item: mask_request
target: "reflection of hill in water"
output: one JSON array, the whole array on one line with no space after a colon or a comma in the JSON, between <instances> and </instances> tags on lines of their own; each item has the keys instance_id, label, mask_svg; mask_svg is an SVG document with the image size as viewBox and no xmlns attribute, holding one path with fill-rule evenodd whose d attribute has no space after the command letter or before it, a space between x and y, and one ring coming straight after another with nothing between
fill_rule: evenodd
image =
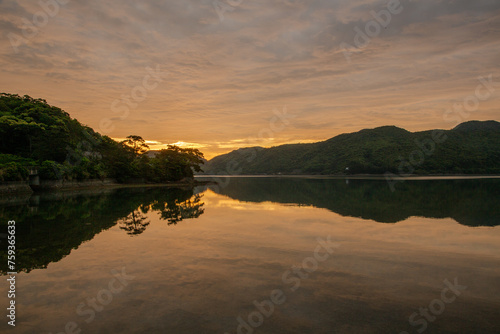
<instances>
[{"instance_id":1,"label":"reflection of hill in water","mask_svg":"<svg viewBox=\"0 0 500 334\"><path fill-rule=\"evenodd\" d=\"M278 178L232 178L226 187L210 186L216 192L241 201L260 202L267 201L281 203L292 203L325 208L344 216L353 216L385 223L393 223L401 221L413 216L419 216L433 218L442 218L451 217L461 224L471 226L498 226L500 221L500 208L498 204L500 197L500 180L496 179L468 180L431 180L407 181L397 184L395 193L391 191L386 181L382 180L349 180L347 185L346 180L330 179Z\"/></svg>"},{"instance_id":2,"label":"reflection of hill in water","mask_svg":"<svg viewBox=\"0 0 500 334\"><path fill-rule=\"evenodd\" d=\"M118 224L123 231L132 236L143 233L149 224L147 213L156 210L169 226L185 219L199 217L204 211L201 196L188 189L156 188L130 188L109 191L68 193L64 192L50 193L22 198L10 198L0 204L1 232L5 236L7 219L16 219L16 270L28 272L33 269L46 268L49 263L58 261L85 242L92 239L95 235ZM475 226L498 226L500 219L500 208L497 204L500 197L500 180L480 180L408 181L398 184L396 192L392 193L385 181L367 180L350 180L348 185L344 180L284 178L232 178L226 187L209 186L216 192L241 201L288 203L307 205L328 209L341 215L364 218L386 223L393 223L404 220L411 216L420 216L432 218L452 218L464 225ZM7 262L6 239L2 236L0 273L5 275Z\"/></svg>"},{"instance_id":3,"label":"reflection of hill in water","mask_svg":"<svg viewBox=\"0 0 500 334\"><path fill-rule=\"evenodd\" d=\"M33 269L46 268L49 263L58 261L85 242L92 239L97 234L112 227L117 224L130 235L137 235L143 232L149 224L145 214L149 211L158 211L161 219L166 220L168 225L175 224L184 219L196 218L204 212L201 195L194 195L193 190L172 188L129 188L109 191L68 193L64 192L51 193L16 199L11 199L0 205L0 215L3 219L0 233L6 233L7 229L6 225L7 219L16 219L16 268L18 272L24 271L28 272ZM5 274L7 261L6 246L2 246L0 253L1 257L0 273ZM6 239L1 239L2 245L6 245Z\"/></svg>"}]
</instances>

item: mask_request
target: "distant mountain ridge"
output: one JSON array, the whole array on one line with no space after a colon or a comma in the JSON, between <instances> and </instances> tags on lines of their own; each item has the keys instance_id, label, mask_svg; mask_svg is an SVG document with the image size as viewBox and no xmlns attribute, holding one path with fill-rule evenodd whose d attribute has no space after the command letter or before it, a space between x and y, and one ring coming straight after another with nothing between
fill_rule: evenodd
<instances>
[{"instance_id":1,"label":"distant mountain ridge","mask_svg":"<svg viewBox=\"0 0 500 334\"><path fill-rule=\"evenodd\" d=\"M500 122L492 121L471 121L460 124L451 130L432 130L413 132L394 126L385 126L339 135L321 142L304 144L289 144L268 148L257 147L243 148L212 158L203 168L205 174L246 175L281 174L294 175L309 174L383 174L387 172L398 174L500 174Z\"/></svg>"}]
</instances>

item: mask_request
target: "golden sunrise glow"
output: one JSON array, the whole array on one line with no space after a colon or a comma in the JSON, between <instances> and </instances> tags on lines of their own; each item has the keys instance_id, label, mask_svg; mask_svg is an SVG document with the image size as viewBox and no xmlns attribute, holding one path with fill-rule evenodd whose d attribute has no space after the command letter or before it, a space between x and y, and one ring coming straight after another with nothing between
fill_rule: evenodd
<instances>
[{"instance_id":1,"label":"golden sunrise glow","mask_svg":"<svg viewBox=\"0 0 500 334\"><path fill-rule=\"evenodd\" d=\"M474 93L480 77L485 78L491 75L490 98L481 101L476 111L461 116L461 121L498 119L500 100L500 42L497 24L500 20L500 2L464 1L438 2L406 1L401 12L388 25L361 47L355 46L356 28L362 29L374 19L370 13L384 8L380 2L365 0L358 3L334 0L324 3L311 1L245 2L221 21L210 2L189 2L167 1L136 4L113 0L94 6L70 2L28 39L23 34L24 22L42 9L38 2L1 2L0 7L3 21L0 58L2 91L46 99L48 103L62 108L75 118L99 132L114 138L124 138L131 134L143 137L154 151L171 144L200 149L207 158L242 147L253 146L269 147L289 143L321 141L343 133L385 125L394 125L413 131L437 128L450 129L457 124L448 111ZM16 44L6 36L24 38ZM119 30L116 25L116 16L122 18Z\"/></svg>"},{"instance_id":2,"label":"golden sunrise glow","mask_svg":"<svg viewBox=\"0 0 500 334\"><path fill-rule=\"evenodd\" d=\"M190 143L179 141L172 143L162 143L158 141L149 140L145 140L146 144L148 145L150 150L156 150L167 149L168 145L174 145L183 148L193 148L198 149L204 153L205 158L210 159L220 154L227 153L235 149L258 146L266 148L285 144L308 143L318 142L318 139L309 139L297 141L287 141L277 142L273 140L260 140L238 139L227 142L214 142L216 143L209 142L205 144L197 143ZM127 138L112 138L117 141L120 142Z\"/></svg>"}]
</instances>

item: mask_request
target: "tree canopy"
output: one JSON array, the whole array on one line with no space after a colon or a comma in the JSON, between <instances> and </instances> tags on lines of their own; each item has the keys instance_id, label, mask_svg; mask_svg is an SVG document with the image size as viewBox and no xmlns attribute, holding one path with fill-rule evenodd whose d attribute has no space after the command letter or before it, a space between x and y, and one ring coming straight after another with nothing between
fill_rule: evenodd
<instances>
[{"instance_id":1,"label":"tree canopy","mask_svg":"<svg viewBox=\"0 0 500 334\"><path fill-rule=\"evenodd\" d=\"M0 182L5 181L25 180L28 174L26 166L39 166L40 176L45 179L56 179L77 180L97 178L113 178L123 182L133 179L140 179L146 182L164 182L177 181L193 176L194 171L199 172L203 163L203 155L198 149L185 149L171 145L154 155L146 155L150 148L141 136L131 135L124 141L118 142L107 136L103 136L89 127L82 124L61 109L50 105L44 99L35 99L30 96L0 93Z\"/></svg>"}]
</instances>

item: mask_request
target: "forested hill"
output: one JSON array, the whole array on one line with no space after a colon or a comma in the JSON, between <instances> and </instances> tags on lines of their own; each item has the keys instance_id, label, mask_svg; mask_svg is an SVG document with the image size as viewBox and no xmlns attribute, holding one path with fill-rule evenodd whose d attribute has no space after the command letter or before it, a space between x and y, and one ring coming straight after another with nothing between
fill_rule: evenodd
<instances>
[{"instance_id":1,"label":"forested hill","mask_svg":"<svg viewBox=\"0 0 500 334\"><path fill-rule=\"evenodd\" d=\"M400 174L500 174L500 123L495 121L470 121L459 125L451 130L431 130L413 133L394 126L385 126L337 136L322 142L307 144L291 144L268 148L257 147L240 149L211 159L204 168L206 174L241 174L245 175L260 174L381 174L388 172Z\"/></svg>"},{"instance_id":2,"label":"forested hill","mask_svg":"<svg viewBox=\"0 0 500 334\"><path fill-rule=\"evenodd\" d=\"M193 171L201 171L200 167L204 155L196 149L184 149L174 146L158 151L152 158L145 154L149 149L142 137L133 134L122 142L118 142L107 136L103 136L89 127L84 125L59 108L49 105L45 100L10 94L0 93L0 182L13 181L23 181L27 179L29 166L38 166L41 179L54 179L73 180L113 178L122 181L142 179L146 182L161 182L176 181L193 176Z\"/></svg>"}]
</instances>

